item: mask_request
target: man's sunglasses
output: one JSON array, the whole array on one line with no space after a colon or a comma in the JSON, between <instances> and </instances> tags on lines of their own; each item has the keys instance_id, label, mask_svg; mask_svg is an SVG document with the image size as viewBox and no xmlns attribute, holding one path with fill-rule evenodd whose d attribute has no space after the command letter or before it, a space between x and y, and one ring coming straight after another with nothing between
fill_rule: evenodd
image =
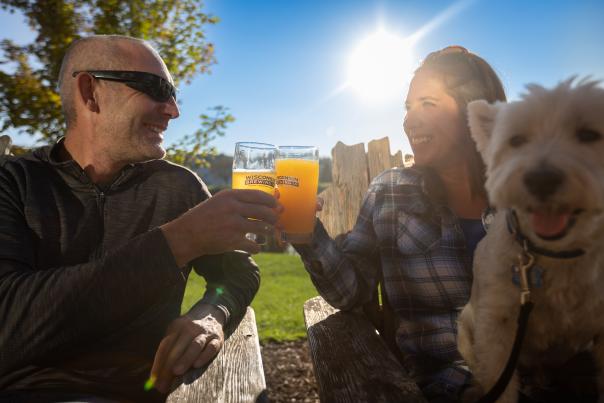
<instances>
[{"instance_id":1,"label":"man's sunglasses","mask_svg":"<svg viewBox=\"0 0 604 403\"><path fill-rule=\"evenodd\" d=\"M176 88L170 82L163 78L154 74L146 72L132 71L97 70L77 71L73 72L72 77L76 77L80 73L87 73L96 79L120 82L124 83L129 87L141 92L149 96L153 99L159 102L167 102L172 98L176 99Z\"/></svg>"}]
</instances>

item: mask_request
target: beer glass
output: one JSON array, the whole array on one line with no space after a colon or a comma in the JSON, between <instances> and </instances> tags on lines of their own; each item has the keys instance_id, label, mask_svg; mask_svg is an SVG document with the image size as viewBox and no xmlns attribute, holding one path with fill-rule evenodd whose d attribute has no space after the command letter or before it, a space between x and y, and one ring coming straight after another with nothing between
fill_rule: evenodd
<instances>
[{"instance_id":1,"label":"beer glass","mask_svg":"<svg viewBox=\"0 0 604 403\"><path fill-rule=\"evenodd\" d=\"M280 203L284 206L284 210L280 217L279 223L282 227L281 240L297 244L310 243L314 226L316 207L316 196L318 187L319 163L318 148L311 146L279 146L276 161L277 185L280 195Z\"/></svg>"},{"instance_id":2,"label":"beer glass","mask_svg":"<svg viewBox=\"0 0 604 403\"><path fill-rule=\"evenodd\" d=\"M232 189L256 189L274 195L276 177L275 166L275 161L277 150L274 145L254 142L237 142L235 148L235 153L233 158L232 185ZM261 244L266 242L265 236L248 233L247 238Z\"/></svg>"}]
</instances>

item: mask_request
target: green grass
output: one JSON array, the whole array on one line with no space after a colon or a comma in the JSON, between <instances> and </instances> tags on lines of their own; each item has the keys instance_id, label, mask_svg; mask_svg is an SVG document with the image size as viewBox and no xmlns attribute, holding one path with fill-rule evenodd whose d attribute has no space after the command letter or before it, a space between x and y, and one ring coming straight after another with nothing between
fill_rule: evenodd
<instances>
[{"instance_id":1,"label":"green grass","mask_svg":"<svg viewBox=\"0 0 604 403\"><path fill-rule=\"evenodd\" d=\"M261 342L272 340L280 341L293 340L306 337L306 333L303 318L303 302L318 294L313 285L298 256L275 253L262 253L253 257L261 270L261 286L259 291L251 305L255 312L259 335ZM205 281L199 276L192 272L189 278L182 307L183 311L188 310L203 294L205 287Z\"/></svg>"}]
</instances>

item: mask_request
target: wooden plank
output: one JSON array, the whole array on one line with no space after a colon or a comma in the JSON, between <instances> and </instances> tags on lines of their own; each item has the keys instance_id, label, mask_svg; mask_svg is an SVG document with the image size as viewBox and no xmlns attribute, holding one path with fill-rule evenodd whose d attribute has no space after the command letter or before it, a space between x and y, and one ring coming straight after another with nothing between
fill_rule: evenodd
<instances>
[{"instance_id":1,"label":"wooden plank","mask_svg":"<svg viewBox=\"0 0 604 403\"><path fill-rule=\"evenodd\" d=\"M402 151L399 150L399 151L392 156L391 163L391 167L403 167L404 165L403 160L403 156Z\"/></svg>"},{"instance_id":2,"label":"wooden plank","mask_svg":"<svg viewBox=\"0 0 604 403\"><path fill-rule=\"evenodd\" d=\"M339 311L325 302L322 297L315 297L304 303L304 315L308 333L311 355L318 384L320 398L322 402L425 402L423 395L416 384L387 347L370 322L361 314Z\"/></svg>"},{"instance_id":3,"label":"wooden plank","mask_svg":"<svg viewBox=\"0 0 604 403\"><path fill-rule=\"evenodd\" d=\"M0 136L0 156L4 155L8 155L10 153L11 143L12 143L11 138L7 135L4 135Z\"/></svg>"},{"instance_id":4,"label":"wooden plank","mask_svg":"<svg viewBox=\"0 0 604 403\"><path fill-rule=\"evenodd\" d=\"M325 201L322 212L318 214L327 231L332 237L351 230L356 220L364 196L369 186L367 160L363 143L348 146L339 141L332 150L332 183L326 190L319 195Z\"/></svg>"},{"instance_id":5,"label":"wooden plank","mask_svg":"<svg viewBox=\"0 0 604 403\"><path fill-rule=\"evenodd\" d=\"M385 138L370 141L368 144L368 151L367 156L369 172L369 182L378 175L384 171L392 167L392 158L390 154L390 146L388 137L383 137Z\"/></svg>"},{"instance_id":6,"label":"wooden plank","mask_svg":"<svg viewBox=\"0 0 604 403\"><path fill-rule=\"evenodd\" d=\"M250 402L268 402L264 374L254 312L252 308L248 306L246 314L234 332L225 342L223 348L216 357L207 367L190 371L184 375L179 386L169 395L167 402L174 403L179 402L212 402L227 403Z\"/></svg>"}]
</instances>

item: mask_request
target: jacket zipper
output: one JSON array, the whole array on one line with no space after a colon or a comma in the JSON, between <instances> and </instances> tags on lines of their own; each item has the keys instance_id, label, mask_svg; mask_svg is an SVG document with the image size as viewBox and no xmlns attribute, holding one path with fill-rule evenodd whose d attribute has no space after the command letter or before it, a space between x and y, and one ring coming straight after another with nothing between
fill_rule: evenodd
<instances>
[{"instance_id":1,"label":"jacket zipper","mask_svg":"<svg viewBox=\"0 0 604 403\"><path fill-rule=\"evenodd\" d=\"M100 243L97 249L97 253L101 254L104 249L104 232L105 234L104 219L105 192L97 190L97 204L99 213L100 227L100 232L101 236Z\"/></svg>"},{"instance_id":2,"label":"jacket zipper","mask_svg":"<svg viewBox=\"0 0 604 403\"><path fill-rule=\"evenodd\" d=\"M105 195L103 191L97 193L97 203L99 210L99 214L102 221L103 223L104 221L104 209Z\"/></svg>"}]
</instances>

